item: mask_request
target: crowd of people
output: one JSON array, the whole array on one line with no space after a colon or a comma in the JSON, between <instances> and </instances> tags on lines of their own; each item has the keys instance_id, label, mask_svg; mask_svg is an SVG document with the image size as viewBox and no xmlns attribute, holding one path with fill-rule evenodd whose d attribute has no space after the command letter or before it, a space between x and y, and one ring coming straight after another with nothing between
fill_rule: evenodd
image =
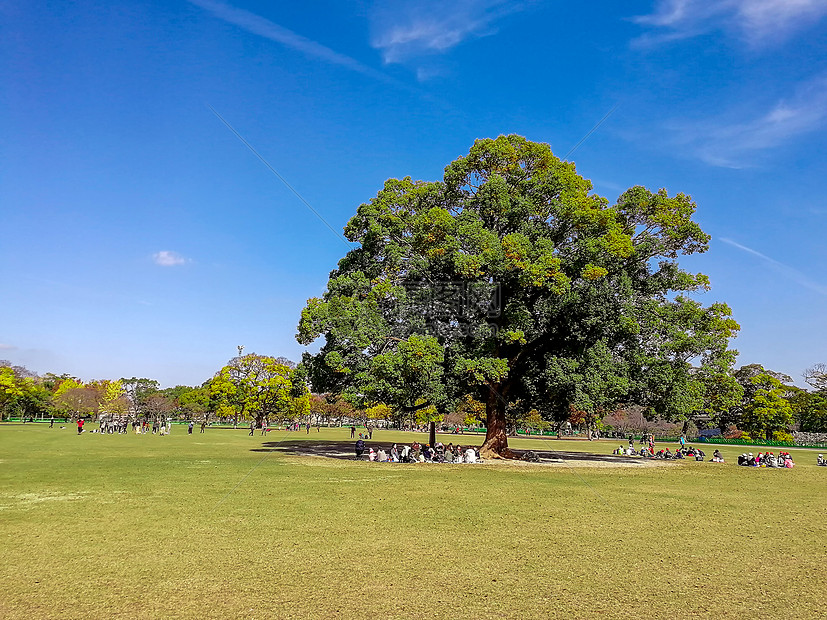
<instances>
[{"instance_id":1,"label":"crowd of people","mask_svg":"<svg viewBox=\"0 0 827 620\"><path fill-rule=\"evenodd\" d=\"M738 466L760 467L781 468L792 468L795 464L788 452L781 452L776 456L773 452L759 453L755 456L751 453L744 453L738 457Z\"/></svg>"},{"instance_id":2,"label":"crowd of people","mask_svg":"<svg viewBox=\"0 0 827 620\"><path fill-rule=\"evenodd\" d=\"M482 463L478 449L472 446L464 447L450 443L446 446L441 442L436 442L433 447L428 444L421 444L415 441L408 445L400 446L394 442L388 451L381 447L375 450L371 447L366 447L364 439L361 437L356 441L355 448L356 459L362 460L367 451L367 460L373 462L418 463Z\"/></svg>"},{"instance_id":3,"label":"crowd of people","mask_svg":"<svg viewBox=\"0 0 827 620\"><path fill-rule=\"evenodd\" d=\"M135 434L157 434L162 436L171 434L172 426L172 418L162 419L156 418L151 421L145 419L141 420L128 416L100 415L98 421L99 427L88 432L95 434L127 434L130 427ZM85 422L84 418L79 418L76 422L78 435L85 432L84 426ZM188 434L193 434L194 421L190 420L187 427ZM200 425L200 432L204 434L207 424L206 420L201 420ZM50 428L54 427L54 418L51 419Z\"/></svg>"},{"instance_id":4,"label":"crowd of people","mask_svg":"<svg viewBox=\"0 0 827 620\"><path fill-rule=\"evenodd\" d=\"M638 451L631 445L627 448L621 445L613 451L613 454L624 456L639 456L645 458L650 458L672 460L692 458L697 461L704 461L706 456L705 452L699 448L691 446L678 448L674 453L667 447L656 452L652 448L642 447ZM714 452L710 462L716 462L723 463L724 461L722 454L717 448Z\"/></svg>"}]
</instances>

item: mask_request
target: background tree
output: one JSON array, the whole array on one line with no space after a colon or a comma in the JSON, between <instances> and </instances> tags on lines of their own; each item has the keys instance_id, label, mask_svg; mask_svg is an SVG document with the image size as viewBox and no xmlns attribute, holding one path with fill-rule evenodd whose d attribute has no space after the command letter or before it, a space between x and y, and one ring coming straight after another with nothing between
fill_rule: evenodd
<instances>
[{"instance_id":1,"label":"background tree","mask_svg":"<svg viewBox=\"0 0 827 620\"><path fill-rule=\"evenodd\" d=\"M342 398L329 394L315 396L311 398L311 408L314 408L322 413L327 421L333 421L340 426L347 420L349 423L360 417L364 417L363 413L360 414L352 405Z\"/></svg>"},{"instance_id":2,"label":"background tree","mask_svg":"<svg viewBox=\"0 0 827 620\"><path fill-rule=\"evenodd\" d=\"M818 392L827 392L827 364L822 363L818 363L809 368L804 371L803 376L806 382Z\"/></svg>"},{"instance_id":3,"label":"background tree","mask_svg":"<svg viewBox=\"0 0 827 620\"><path fill-rule=\"evenodd\" d=\"M790 392L789 386L785 386L779 379L767 373L760 373L750 378L750 382L754 387L749 399L745 405L740 423L741 428L747 431L752 438L763 437L768 440L772 440L775 434L786 430L793 422L793 409L786 397Z\"/></svg>"},{"instance_id":4,"label":"background tree","mask_svg":"<svg viewBox=\"0 0 827 620\"><path fill-rule=\"evenodd\" d=\"M522 419L522 426L528 433L537 433L539 434L546 430L551 424L543 418L537 409L530 409Z\"/></svg>"},{"instance_id":5,"label":"background tree","mask_svg":"<svg viewBox=\"0 0 827 620\"><path fill-rule=\"evenodd\" d=\"M187 419L208 419L210 408L210 397L208 388L201 386L194 387L178 386L185 388L178 393L177 400L178 405L181 412Z\"/></svg>"},{"instance_id":6,"label":"background tree","mask_svg":"<svg viewBox=\"0 0 827 620\"><path fill-rule=\"evenodd\" d=\"M23 384L17 378L12 368L8 366L0 367L0 420L4 417L9 417L20 412L20 401L23 397L26 390Z\"/></svg>"},{"instance_id":7,"label":"background tree","mask_svg":"<svg viewBox=\"0 0 827 620\"><path fill-rule=\"evenodd\" d=\"M105 380L94 382L89 387L96 390L99 394L98 401L99 401L98 410L100 414L110 416L118 417L125 416L129 411L129 402L125 394L125 390L120 380L112 381Z\"/></svg>"},{"instance_id":8,"label":"background tree","mask_svg":"<svg viewBox=\"0 0 827 620\"><path fill-rule=\"evenodd\" d=\"M744 419L747 408L752 406L759 389L766 386L767 382L772 378L785 387L782 394L786 397L792 397L795 391L794 387L786 384L792 384L792 378L788 375L767 369L759 364L747 364L732 372L732 377L741 390L734 389L731 400L721 402L721 406L712 412L712 418L720 429L723 434L727 434L732 426L736 426L742 430L746 430ZM724 405L731 404L728 408Z\"/></svg>"},{"instance_id":9,"label":"background tree","mask_svg":"<svg viewBox=\"0 0 827 620\"><path fill-rule=\"evenodd\" d=\"M310 406L309 393L306 386L303 368L291 368L271 357L258 355L254 353L234 358L218 372L209 385L210 396L219 403L219 409L232 410L235 420L252 418L259 427L267 417L276 416L298 419L307 414Z\"/></svg>"},{"instance_id":10,"label":"background tree","mask_svg":"<svg viewBox=\"0 0 827 620\"><path fill-rule=\"evenodd\" d=\"M147 419L160 424L164 424L168 418L172 415L175 410L175 403L173 399L165 395L159 391L148 395L142 398L141 407L142 415Z\"/></svg>"},{"instance_id":11,"label":"background tree","mask_svg":"<svg viewBox=\"0 0 827 620\"><path fill-rule=\"evenodd\" d=\"M142 416L152 418L158 412L150 413L146 410L147 399L160 391L160 385L158 381L152 379L132 377L133 378L122 378L119 380L124 389L124 393L128 401L128 412L135 420Z\"/></svg>"},{"instance_id":12,"label":"background tree","mask_svg":"<svg viewBox=\"0 0 827 620\"><path fill-rule=\"evenodd\" d=\"M375 425L379 421L387 423L395 419L394 412L392 408L382 402L364 410L365 419L367 423ZM396 420L398 423L399 419L397 414Z\"/></svg>"},{"instance_id":13,"label":"background tree","mask_svg":"<svg viewBox=\"0 0 827 620\"><path fill-rule=\"evenodd\" d=\"M457 402L455 411L460 417L460 424L467 426L475 426L485 421L486 409L485 404L476 399L470 394L465 394Z\"/></svg>"},{"instance_id":14,"label":"background tree","mask_svg":"<svg viewBox=\"0 0 827 620\"><path fill-rule=\"evenodd\" d=\"M12 364L6 360L0 360L0 421L6 417L19 416L23 419L41 418L55 414L51 401L51 391L46 387L44 379L35 373L22 366Z\"/></svg>"},{"instance_id":15,"label":"background tree","mask_svg":"<svg viewBox=\"0 0 827 620\"><path fill-rule=\"evenodd\" d=\"M100 391L92 387L86 386L77 379L68 379L63 381L53 395L53 401L58 409L65 414L73 418L84 417L97 413L101 400L102 395Z\"/></svg>"},{"instance_id":16,"label":"background tree","mask_svg":"<svg viewBox=\"0 0 827 620\"><path fill-rule=\"evenodd\" d=\"M827 433L827 394L825 391L817 392L810 392L806 390L798 390L789 400L793 410L793 415L795 420L799 425L801 431Z\"/></svg>"}]
</instances>

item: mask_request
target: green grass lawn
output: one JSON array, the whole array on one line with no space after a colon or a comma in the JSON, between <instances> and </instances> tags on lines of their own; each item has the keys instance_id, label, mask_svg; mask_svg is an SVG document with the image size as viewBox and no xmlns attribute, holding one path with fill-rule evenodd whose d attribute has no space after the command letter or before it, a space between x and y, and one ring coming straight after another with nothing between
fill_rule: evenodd
<instances>
[{"instance_id":1,"label":"green grass lawn","mask_svg":"<svg viewBox=\"0 0 827 620\"><path fill-rule=\"evenodd\" d=\"M185 427L174 427L172 436L101 436L32 424L0 426L0 618L577 618L604 617L827 618L827 468L815 467L816 452L792 450L797 466L791 470L740 468L733 464L742 447L722 448L727 464L684 462L657 467L622 468L567 466L381 464L296 455L277 449L301 441L350 441L347 428L247 437L247 430L212 430L187 436ZM522 439L511 442L514 448L609 453L618 441L593 442ZM377 432L371 445L412 439L412 433ZM480 442L481 438L450 436L443 441Z\"/></svg>"}]
</instances>

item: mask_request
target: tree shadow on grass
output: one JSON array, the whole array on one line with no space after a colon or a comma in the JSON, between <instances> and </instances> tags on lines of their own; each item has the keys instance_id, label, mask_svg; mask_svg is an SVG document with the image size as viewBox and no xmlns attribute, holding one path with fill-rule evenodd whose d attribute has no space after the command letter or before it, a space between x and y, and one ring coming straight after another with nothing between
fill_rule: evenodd
<instances>
[{"instance_id":1,"label":"tree shadow on grass","mask_svg":"<svg viewBox=\"0 0 827 620\"><path fill-rule=\"evenodd\" d=\"M317 456L347 460L355 460L354 442L329 441L317 440L300 440L298 441L266 441L259 447L250 450L254 452L278 452L289 455L312 456ZM365 460L370 447L366 444L363 460Z\"/></svg>"},{"instance_id":2,"label":"tree shadow on grass","mask_svg":"<svg viewBox=\"0 0 827 620\"><path fill-rule=\"evenodd\" d=\"M377 451L382 448L389 452L393 442L365 442L365 451L360 459L355 458L355 441L306 440L292 440L290 441L265 441L258 447L250 449L254 452L276 452L293 456L312 456L346 460L368 460L367 456L371 447ZM584 452L578 452L554 450L513 450L521 458L528 452L532 452L540 459L539 463L563 463L567 461L574 461L582 463L603 463L617 465L638 466L651 459ZM459 444L467 447L473 444ZM491 463L490 459L485 462Z\"/></svg>"}]
</instances>

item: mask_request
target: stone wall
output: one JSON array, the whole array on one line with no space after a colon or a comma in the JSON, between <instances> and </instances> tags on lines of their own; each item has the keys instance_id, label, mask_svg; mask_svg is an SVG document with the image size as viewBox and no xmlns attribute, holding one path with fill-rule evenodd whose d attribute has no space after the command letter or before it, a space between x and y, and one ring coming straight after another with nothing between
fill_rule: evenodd
<instances>
[{"instance_id":1,"label":"stone wall","mask_svg":"<svg viewBox=\"0 0 827 620\"><path fill-rule=\"evenodd\" d=\"M792 432L796 444L805 446L808 445L827 445L827 433L794 432Z\"/></svg>"}]
</instances>

